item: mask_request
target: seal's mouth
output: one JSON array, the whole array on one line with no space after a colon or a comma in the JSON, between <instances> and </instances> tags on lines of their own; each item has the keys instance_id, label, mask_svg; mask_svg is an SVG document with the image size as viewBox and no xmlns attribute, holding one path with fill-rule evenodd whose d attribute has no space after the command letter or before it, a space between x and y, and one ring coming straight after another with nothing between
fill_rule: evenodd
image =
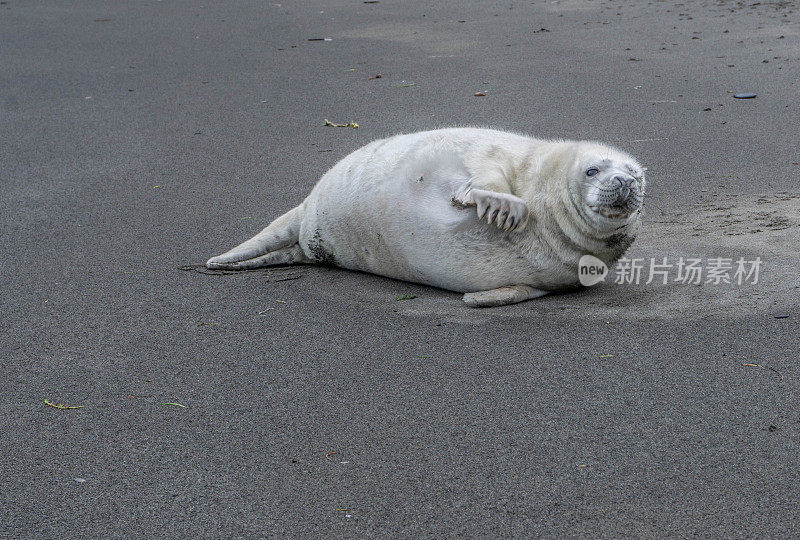
<instances>
[{"instance_id":1,"label":"seal's mouth","mask_svg":"<svg viewBox=\"0 0 800 540\"><path fill-rule=\"evenodd\" d=\"M605 218L613 220L623 220L629 218L637 209L626 206L612 205L591 205L587 204L586 207L592 212Z\"/></svg>"}]
</instances>

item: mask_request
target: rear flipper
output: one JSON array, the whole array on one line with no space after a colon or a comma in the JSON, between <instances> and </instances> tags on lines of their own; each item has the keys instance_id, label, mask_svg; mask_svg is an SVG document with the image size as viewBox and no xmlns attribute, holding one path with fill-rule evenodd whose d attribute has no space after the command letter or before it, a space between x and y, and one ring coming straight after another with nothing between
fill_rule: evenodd
<instances>
[{"instance_id":1,"label":"rear flipper","mask_svg":"<svg viewBox=\"0 0 800 540\"><path fill-rule=\"evenodd\" d=\"M294 245L276 250L260 256L239 262L219 263L213 262L213 258L206 263L207 268L214 269L239 270L251 269L269 266L313 262L305 256L299 244Z\"/></svg>"},{"instance_id":2,"label":"rear flipper","mask_svg":"<svg viewBox=\"0 0 800 540\"><path fill-rule=\"evenodd\" d=\"M271 265L310 262L298 244L300 227L303 209L300 205L277 219L255 236L221 255L209 259L205 265L210 269L248 269Z\"/></svg>"},{"instance_id":3,"label":"rear flipper","mask_svg":"<svg viewBox=\"0 0 800 540\"><path fill-rule=\"evenodd\" d=\"M527 285L515 285L484 291L470 293L466 293L463 297L463 301L468 305L472 307L491 307L514 304L527 300L537 298L548 294L548 291L537 289Z\"/></svg>"}]
</instances>

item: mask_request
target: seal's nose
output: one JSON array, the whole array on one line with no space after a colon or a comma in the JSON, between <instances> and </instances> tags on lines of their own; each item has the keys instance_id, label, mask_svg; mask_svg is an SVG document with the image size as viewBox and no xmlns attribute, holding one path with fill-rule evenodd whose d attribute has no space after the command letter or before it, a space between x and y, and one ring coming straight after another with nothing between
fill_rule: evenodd
<instances>
[{"instance_id":1,"label":"seal's nose","mask_svg":"<svg viewBox=\"0 0 800 540\"><path fill-rule=\"evenodd\" d=\"M632 176L627 175L623 175L615 175L612 180L617 182L621 188L629 188L635 180Z\"/></svg>"},{"instance_id":2,"label":"seal's nose","mask_svg":"<svg viewBox=\"0 0 800 540\"><path fill-rule=\"evenodd\" d=\"M631 196L632 191L631 188L635 180L632 176L626 175L616 175L611 179L618 184L617 193L617 204L625 203Z\"/></svg>"}]
</instances>

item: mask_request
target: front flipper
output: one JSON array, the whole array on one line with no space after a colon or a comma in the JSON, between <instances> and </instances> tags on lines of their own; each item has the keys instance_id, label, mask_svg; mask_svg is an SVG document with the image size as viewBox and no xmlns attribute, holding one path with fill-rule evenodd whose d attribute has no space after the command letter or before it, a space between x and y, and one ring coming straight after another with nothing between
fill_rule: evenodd
<instances>
[{"instance_id":1,"label":"front flipper","mask_svg":"<svg viewBox=\"0 0 800 540\"><path fill-rule=\"evenodd\" d=\"M488 224L493 224L500 229L506 231L521 231L526 226L529 216L529 208L523 199L509 193L504 193L476 188L466 185L464 189L459 190L452 199L455 204L466 206L476 206L479 219L486 219Z\"/></svg>"},{"instance_id":2,"label":"front flipper","mask_svg":"<svg viewBox=\"0 0 800 540\"><path fill-rule=\"evenodd\" d=\"M514 285L495 289L464 294L463 300L469 307L493 307L518 303L523 301L540 297L548 294L548 291L537 289L527 285Z\"/></svg>"}]
</instances>

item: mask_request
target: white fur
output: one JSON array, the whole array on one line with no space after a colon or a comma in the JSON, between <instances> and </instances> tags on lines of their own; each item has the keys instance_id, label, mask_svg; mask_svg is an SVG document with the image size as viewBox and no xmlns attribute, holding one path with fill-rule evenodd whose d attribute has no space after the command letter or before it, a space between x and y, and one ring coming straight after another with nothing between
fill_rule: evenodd
<instances>
[{"instance_id":1,"label":"white fur","mask_svg":"<svg viewBox=\"0 0 800 540\"><path fill-rule=\"evenodd\" d=\"M323 176L302 204L278 219L252 239L207 262L208 268L246 268L291 262L322 262L467 293L506 288L482 303L480 294L464 298L472 305L498 305L540 296L547 291L576 287L578 283L577 262L583 254L592 254L612 265L639 229L639 204L644 191L643 168L630 156L600 143L540 140L494 130L454 128L396 136L371 143L345 157ZM604 187L615 174L635 178L638 200L633 214L615 218L612 209L600 208ZM589 179L585 169L596 165L600 172Z\"/></svg>"}]
</instances>

